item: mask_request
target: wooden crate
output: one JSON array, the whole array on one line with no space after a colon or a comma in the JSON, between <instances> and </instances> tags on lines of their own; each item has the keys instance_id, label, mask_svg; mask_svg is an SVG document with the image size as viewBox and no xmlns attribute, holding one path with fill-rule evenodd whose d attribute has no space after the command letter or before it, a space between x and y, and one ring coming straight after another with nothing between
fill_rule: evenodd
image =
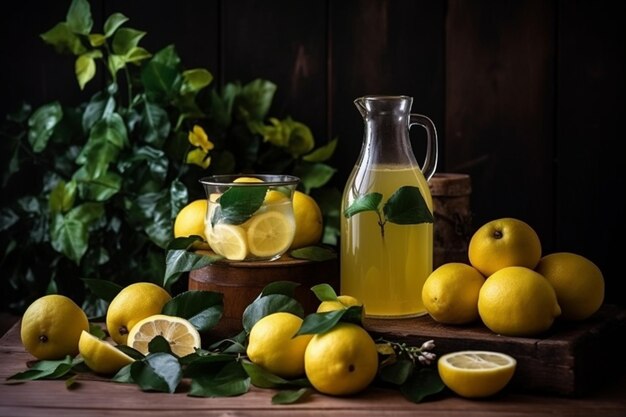
<instances>
[{"instance_id":1,"label":"wooden crate","mask_svg":"<svg viewBox=\"0 0 626 417\"><path fill-rule=\"evenodd\" d=\"M366 319L365 326L373 335L416 345L430 339L436 340L436 354L441 355L449 352L463 350L493 350L506 353L514 357L518 362L516 373L511 383L516 389L570 396L586 394L595 387L614 377L624 369L623 361L616 359L622 355L622 344L617 340L626 332L626 309L616 306L606 305L592 317L582 322L574 323L565 323L557 322L549 332L540 338L507 337L495 334L481 324L469 326L452 326L439 324L427 316L417 318L388 320L384 319Z\"/></svg>"}]
</instances>

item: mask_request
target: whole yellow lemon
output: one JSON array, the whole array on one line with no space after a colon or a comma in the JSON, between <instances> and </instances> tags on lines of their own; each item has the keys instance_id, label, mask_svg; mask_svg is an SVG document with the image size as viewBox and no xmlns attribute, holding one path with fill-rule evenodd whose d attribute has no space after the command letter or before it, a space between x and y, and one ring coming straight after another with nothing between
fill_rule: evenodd
<instances>
[{"instance_id":1,"label":"whole yellow lemon","mask_svg":"<svg viewBox=\"0 0 626 417\"><path fill-rule=\"evenodd\" d=\"M321 210L316 201L309 195L300 191L295 191L293 197L293 208L296 226L295 237L289 249L294 249L317 244L321 239L323 231L323 218Z\"/></svg>"},{"instance_id":2,"label":"whole yellow lemon","mask_svg":"<svg viewBox=\"0 0 626 417\"><path fill-rule=\"evenodd\" d=\"M378 368L378 355L375 343L366 330L356 324L348 323L341 323L324 333L316 334L311 340L306 349L304 360L306 375L313 386L320 392L331 395L347 395L356 393L366 388L376 376Z\"/></svg>"},{"instance_id":3,"label":"whole yellow lemon","mask_svg":"<svg viewBox=\"0 0 626 417\"><path fill-rule=\"evenodd\" d=\"M150 282L138 282L124 287L114 298L109 305L106 316L106 327L111 337L116 343L125 345L127 342L128 334L135 324L147 317L160 313L163 307L171 298L170 294L162 287Z\"/></svg>"},{"instance_id":4,"label":"whole yellow lemon","mask_svg":"<svg viewBox=\"0 0 626 417\"><path fill-rule=\"evenodd\" d=\"M346 309L351 306L360 306L363 304L357 299L349 295L341 295L335 300L322 301L319 305L316 311L318 313L333 311L338 310Z\"/></svg>"},{"instance_id":5,"label":"whole yellow lemon","mask_svg":"<svg viewBox=\"0 0 626 417\"><path fill-rule=\"evenodd\" d=\"M479 316L477 306L479 293L485 279L481 273L472 266L462 263L447 263L440 266L431 273L426 280L422 289L422 300L427 311L434 320L446 324L466 324L478 320Z\"/></svg>"},{"instance_id":6,"label":"whole yellow lemon","mask_svg":"<svg viewBox=\"0 0 626 417\"><path fill-rule=\"evenodd\" d=\"M468 249L470 263L485 276L489 276L498 270L510 266L521 266L533 269L539 261L542 251L540 239L534 229L523 221L513 218L502 218L487 222L477 230L471 237Z\"/></svg>"},{"instance_id":7,"label":"whole yellow lemon","mask_svg":"<svg viewBox=\"0 0 626 417\"><path fill-rule=\"evenodd\" d=\"M278 312L267 315L255 323L250 331L247 354L250 361L281 377L288 378L297 377L304 374L304 357L306 348L313 335L301 335L294 337L302 323L302 319L294 314L286 312Z\"/></svg>"},{"instance_id":8,"label":"whole yellow lemon","mask_svg":"<svg viewBox=\"0 0 626 417\"><path fill-rule=\"evenodd\" d=\"M495 333L510 336L534 336L546 331L551 327L555 319L561 312L554 289L547 279L533 270L523 267L514 266L500 269L486 279L479 293L478 306L479 314L484 324Z\"/></svg>"},{"instance_id":9,"label":"whole yellow lemon","mask_svg":"<svg viewBox=\"0 0 626 417\"><path fill-rule=\"evenodd\" d=\"M68 355L77 355L79 351L78 343L83 330L89 331L88 318L82 309L72 300L66 296L54 294L41 297L34 301L27 309L22 317L20 337L25 349L36 358L42 360L50 360L61 359Z\"/></svg>"},{"instance_id":10,"label":"whole yellow lemon","mask_svg":"<svg viewBox=\"0 0 626 417\"><path fill-rule=\"evenodd\" d=\"M580 255L567 252L559 252L544 256L540 261L535 270L546 278L553 285L562 313L562 318L568 320L583 320L595 313L601 306L604 300L605 284L602 272L592 261Z\"/></svg>"},{"instance_id":11,"label":"whole yellow lemon","mask_svg":"<svg viewBox=\"0 0 626 417\"><path fill-rule=\"evenodd\" d=\"M203 237L206 241L205 232L205 218L207 214L207 199L198 199L189 203L180 210L175 219L174 226L174 238L186 237L194 235Z\"/></svg>"}]
</instances>

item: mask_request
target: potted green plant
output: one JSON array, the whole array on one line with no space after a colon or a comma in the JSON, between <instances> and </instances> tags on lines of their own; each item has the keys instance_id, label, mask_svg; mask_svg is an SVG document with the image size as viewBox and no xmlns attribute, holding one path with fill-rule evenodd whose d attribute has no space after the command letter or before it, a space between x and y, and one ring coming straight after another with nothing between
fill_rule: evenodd
<instances>
[{"instance_id":1,"label":"potted green plant","mask_svg":"<svg viewBox=\"0 0 626 417\"><path fill-rule=\"evenodd\" d=\"M74 54L76 79L81 89L104 72L106 81L98 91L75 107L56 100L34 109L27 104L8 116L1 130L3 198L0 209L0 248L3 304L18 312L44 292L62 292L84 301L83 306L90 316L97 316L104 311L103 301L91 293L85 284L95 280L104 280L123 285L136 281L162 281L165 265L165 249L172 238L172 225L176 214L188 201L203 195L197 179L208 174L250 172L290 173L300 177L303 191L318 191L326 223L325 243L335 243L338 191L325 188L336 170L327 163L336 146L336 138L317 147L309 126L289 117L279 118L268 115L277 86L268 80L257 79L247 83L232 82L220 87L214 86L212 72L203 68L186 69L172 44L152 53L140 45L145 32L129 27L127 16L115 12L96 30L87 0L73 0L64 20L40 36L60 53Z\"/></svg>"}]
</instances>

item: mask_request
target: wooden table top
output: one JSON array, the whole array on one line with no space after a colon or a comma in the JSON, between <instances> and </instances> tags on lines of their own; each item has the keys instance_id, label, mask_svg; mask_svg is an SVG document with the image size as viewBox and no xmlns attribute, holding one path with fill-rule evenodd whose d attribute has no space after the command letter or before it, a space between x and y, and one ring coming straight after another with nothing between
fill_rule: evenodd
<instances>
[{"instance_id":1,"label":"wooden table top","mask_svg":"<svg viewBox=\"0 0 626 417\"><path fill-rule=\"evenodd\" d=\"M511 416L626 416L626 374L618 380L608 381L589 394L578 398L527 394L507 389L491 399L483 400L467 400L447 392L421 404L415 404L406 400L398 392L377 388L369 388L357 396L338 398L317 394L310 396L306 402L290 405L272 405L270 400L275 390L254 388L243 396L227 398L192 398L183 393L144 393L136 385L115 383L96 379L81 379L69 390L61 380L31 381L20 383L6 383L6 377L26 369L26 363L34 358L24 350L19 337L19 322L0 339L0 378L4 381L0 386L0 416L100 416L149 416L154 417L178 415L182 417L208 416L310 416L331 413L333 417L350 416L461 416L465 417L506 415Z\"/></svg>"}]
</instances>

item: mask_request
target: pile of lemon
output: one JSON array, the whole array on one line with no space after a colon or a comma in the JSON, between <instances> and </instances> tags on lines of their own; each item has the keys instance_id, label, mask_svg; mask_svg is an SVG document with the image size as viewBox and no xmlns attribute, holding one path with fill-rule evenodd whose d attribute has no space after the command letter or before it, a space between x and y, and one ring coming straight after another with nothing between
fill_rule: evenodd
<instances>
[{"instance_id":1,"label":"pile of lemon","mask_svg":"<svg viewBox=\"0 0 626 417\"><path fill-rule=\"evenodd\" d=\"M230 260L242 260L250 258L270 258L277 254L281 254L290 249L295 249L320 243L323 231L323 218L321 210L314 198L301 191L295 191L292 198L293 218L285 213L287 197L279 191L268 190L262 209L241 225L225 224L221 223L214 225L204 220L212 217L211 209L215 209L219 194L210 195L211 204L205 199L194 200L181 209L175 218L174 227L174 237L200 236L207 241L214 252ZM236 179L234 183L259 183L264 181L255 177L242 176Z\"/></svg>"},{"instance_id":2,"label":"pile of lemon","mask_svg":"<svg viewBox=\"0 0 626 417\"><path fill-rule=\"evenodd\" d=\"M550 329L556 318L573 321L587 319L600 308L604 299L604 278L599 268L590 260L580 255L567 252L552 253L542 257L541 243L536 231L528 224L516 218L502 218L488 222L480 227L471 237L468 250L470 264L458 263L448 263L440 266L428 277L423 287L422 298L426 309L433 319L444 324L467 324L480 319L493 332L508 336L537 336Z\"/></svg>"},{"instance_id":3,"label":"pile of lemon","mask_svg":"<svg viewBox=\"0 0 626 417\"><path fill-rule=\"evenodd\" d=\"M570 321L583 320L594 314L602 305L604 298L604 278L599 268L590 260L580 255L567 252L552 253L542 257L541 243L536 231L528 224L516 218L501 218L484 223L471 237L468 249L469 264L455 262L442 265L431 273L423 286L422 299L427 312L437 322L452 325L463 325L481 320L491 331L503 335L517 337L539 336L549 330L557 318ZM502 390L512 378L517 365L514 358L502 352L480 351L463 351L446 354L438 360L438 370L445 385L461 396L472 398L490 396Z\"/></svg>"},{"instance_id":4,"label":"pile of lemon","mask_svg":"<svg viewBox=\"0 0 626 417\"><path fill-rule=\"evenodd\" d=\"M71 299L65 296L56 294L43 296L34 301L26 310L21 320L21 340L26 350L36 358L42 360L54 360L80 354L86 365L93 371L100 374L111 375L135 360L116 347L116 345L127 345L144 354L148 354L148 343L157 335L163 336L170 345L171 351L181 357L194 352L200 346L201 340L199 333L189 321L182 318L160 314L163 307L171 298L170 294L160 286L149 282L139 282L124 287L111 302L107 310L106 319L106 328L114 344L99 338L91 334L88 319L84 311Z\"/></svg>"},{"instance_id":5,"label":"pile of lemon","mask_svg":"<svg viewBox=\"0 0 626 417\"><path fill-rule=\"evenodd\" d=\"M375 379L378 369L378 354L376 344L368 332L357 324L341 322L326 332L313 335L311 334L296 335L303 321L299 316L286 312L278 312L267 315L254 324L250 331L247 354L250 361L279 376L286 378L295 378L305 376L317 391L331 395L347 395L356 393L366 388ZM343 294L335 301L322 301L316 312L327 312L361 304L354 298Z\"/></svg>"}]
</instances>

